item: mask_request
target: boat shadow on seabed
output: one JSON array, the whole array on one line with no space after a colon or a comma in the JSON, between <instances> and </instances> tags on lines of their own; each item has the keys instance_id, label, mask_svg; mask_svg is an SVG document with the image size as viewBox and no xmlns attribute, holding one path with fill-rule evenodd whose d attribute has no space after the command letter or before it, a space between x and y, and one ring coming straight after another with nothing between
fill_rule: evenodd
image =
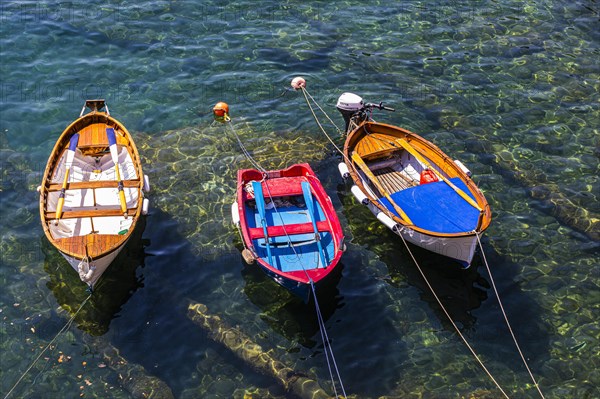
<instances>
[{"instance_id":1,"label":"boat shadow on seabed","mask_svg":"<svg viewBox=\"0 0 600 399\"><path fill-rule=\"evenodd\" d=\"M313 348L321 342L316 339L319 331L319 324L312 295L307 303L277 284L262 272L256 264L248 265L244 267L241 273L245 282L244 292L250 301L261 310L261 319L269 325L271 329L291 342L296 342L307 348ZM341 298L337 285L341 278L344 265L342 260L339 266L333 271L325 285L321 285L317 290L317 299L324 323L333 315L336 309L340 307Z\"/></svg>"},{"instance_id":2,"label":"boat shadow on seabed","mask_svg":"<svg viewBox=\"0 0 600 399\"><path fill-rule=\"evenodd\" d=\"M460 330L475 333L479 330L496 331L500 334L507 348L512 347L509 333L504 322L479 247L470 267L465 269L458 262L408 243L411 251L433 289ZM398 236L372 219L370 214L365 208L358 205L345 186L341 184L338 188L338 194L346 212L352 212L351 228L355 236L354 241L367 246L378 255L387 268L388 274L384 279L389 285L399 289L411 286L418 289L420 297L434 312L445 330L454 332L454 328L440 307L419 271L402 241ZM539 315L543 313L541 307L523 291L516 293L515 277L520 273L520 267L509 258L496 252L484 237L482 244L503 304L519 341L529 341L526 337L534 336L539 338L529 344L530 350L536 353L549 353L547 328ZM489 350L493 354L493 340L488 340ZM475 311L484 306L490 311ZM378 234L372 234L373 226L378 230Z\"/></svg>"},{"instance_id":3,"label":"boat shadow on seabed","mask_svg":"<svg viewBox=\"0 0 600 399\"><path fill-rule=\"evenodd\" d=\"M138 225L123 250L115 259L99 280L87 305L82 308L75 319L78 328L91 336L100 336L106 333L112 320L134 293L143 286L143 277L138 271L138 267L143 268L146 255L145 248L150 245L150 241L142 238L146 223L146 216L141 216ZM70 313L76 312L82 301L88 294L88 286L80 280L79 276L62 256L48 241L45 237L41 237L41 247L45 257L44 268L50 279L46 284L47 288L52 292L58 304Z\"/></svg>"}]
</instances>

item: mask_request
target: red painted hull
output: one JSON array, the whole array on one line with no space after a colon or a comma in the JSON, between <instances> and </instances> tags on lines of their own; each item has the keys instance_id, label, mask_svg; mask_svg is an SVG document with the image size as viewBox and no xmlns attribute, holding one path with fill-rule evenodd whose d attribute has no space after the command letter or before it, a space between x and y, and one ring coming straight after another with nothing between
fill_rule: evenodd
<instances>
[{"instance_id":1,"label":"red painted hull","mask_svg":"<svg viewBox=\"0 0 600 399\"><path fill-rule=\"evenodd\" d=\"M277 282L300 296L306 296L309 292L310 282L317 284L330 275L338 264L343 252L343 234L340 223L332 203L315 174L308 164L295 164L286 169L267 172L266 179L260 171L253 169L238 170L237 210L239 215L239 225L245 245L252 253L260 267ZM252 182L260 182L266 204L303 198L302 184L308 183L317 210L315 223L318 234L309 220L291 220L292 223L284 222L281 216L287 208L302 211L289 212L287 217L299 217L291 214L308 213L304 208L277 206L271 208L270 219L263 227L259 222L255 194L251 188ZM289 244L296 237L310 237L311 235L323 244L324 249L315 256L299 256L297 251L309 252L310 245L296 246L292 249ZM310 259L318 258L321 253L327 261L325 267L321 263L311 264ZM270 245L274 254L270 258L273 264L270 264L264 247ZM276 222L277 218L281 218L281 223ZM264 231L268 232L266 241ZM264 244L267 240L272 244Z\"/></svg>"}]
</instances>

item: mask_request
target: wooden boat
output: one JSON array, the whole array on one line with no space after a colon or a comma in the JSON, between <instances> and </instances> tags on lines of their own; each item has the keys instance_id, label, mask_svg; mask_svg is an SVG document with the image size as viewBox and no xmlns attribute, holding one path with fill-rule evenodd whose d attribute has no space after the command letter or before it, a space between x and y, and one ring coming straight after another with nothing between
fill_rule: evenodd
<instances>
[{"instance_id":1,"label":"wooden boat","mask_svg":"<svg viewBox=\"0 0 600 399\"><path fill-rule=\"evenodd\" d=\"M368 207L377 218L394 232L413 244L457 260L467 267L471 264L477 244L477 236L487 228L491 221L491 210L484 196L470 177L470 171L459 161L454 161L433 144L422 137L403 128L375 122L370 117L373 109L388 109L381 104L364 104L361 97L351 93L344 93L338 101L337 107L345 118L347 135L343 151L345 161L338 166L343 177L351 177L354 183L351 191L360 202Z\"/></svg>"},{"instance_id":2,"label":"wooden boat","mask_svg":"<svg viewBox=\"0 0 600 399\"><path fill-rule=\"evenodd\" d=\"M265 273L290 291L307 301L311 292L310 283L317 285L325 280L331 274L341 258L344 246L342 229L331 201L318 179L308 164L295 164L286 169L266 172L250 169L239 170L237 180L238 185L237 199L232 206L232 219L240 230L245 247L244 258L250 263L255 260Z\"/></svg>"},{"instance_id":3,"label":"wooden boat","mask_svg":"<svg viewBox=\"0 0 600 399\"><path fill-rule=\"evenodd\" d=\"M63 131L53 149L44 172L42 184L38 189L40 193L40 216L45 235L78 273L80 277L91 289L128 241L141 215L146 214L148 209L148 200L144 198L143 190L149 191L149 180L143 173L139 155L131 136L123 124L111 117L104 100L87 100L82 110L80 116ZM84 115L86 108L91 111Z\"/></svg>"}]
</instances>

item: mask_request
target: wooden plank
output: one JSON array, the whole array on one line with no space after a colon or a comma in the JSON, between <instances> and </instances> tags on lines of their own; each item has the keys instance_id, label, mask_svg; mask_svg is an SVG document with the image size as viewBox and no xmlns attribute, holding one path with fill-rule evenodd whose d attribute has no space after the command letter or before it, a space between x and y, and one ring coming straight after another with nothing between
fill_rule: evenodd
<instances>
[{"instance_id":1,"label":"wooden plank","mask_svg":"<svg viewBox=\"0 0 600 399\"><path fill-rule=\"evenodd\" d=\"M357 152L353 152L352 159L357 166L362 170L369 179L386 198L390 203L401 218L409 224L413 224L411 220L401 208L393 201L389 195L385 190L380 184L376 176L372 173L368 167L361 158Z\"/></svg>"},{"instance_id":2,"label":"wooden plank","mask_svg":"<svg viewBox=\"0 0 600 399\"><path fill-rule=\"evenodd\" d=\"M387 169L383 169L378 172L380 173L375 173L385 190L391 193L392 193L396 191L393 182L389 179L389 175L385 172L386 170Z\"/></svg>"},{"instance_id":3,"label":"wooden plank","mask_svg":"<svg viewBox=\"0 0 600 399\"><path fill-rule=\"evenodd\" d=\"M410 186L406 181L399 177L402 176L397 172L394 171L389 175L395 185L396 185L397 189L396 191L402 190L410 187Z\"/></svg>"},{"instance_id":4,"label":"wooden plank","mask_svg":"<svg viewBox=\"0 0 600 399\"><path fill-rule=\"evenodd\" d=\"M83 182L71 182L67 184L67 190L84 189L109 188L117 188L119 182L113 181L85 181ZM126 188L136 188L140 187L140 179L134 179L132 180L124 180L122 185ZM47 190L49 192L60 191L62 187L61 185L56 183L50 185Z\"/></svg>"},{"instance_id":5,"label":"wooden plank","mask_svg":"<svg viewBox=\"0 0 600 399\"><path fill-rule=\"evenodd\" d=\"M92 123L79 131L80 136L78 148L101 147L108 147L109 145L106 133L106 127L113 127L115 130L115 134L118 145L128 145L128 141L118 129L116 126L108 125L102 121L97 123Z\"/></svg>"},{"instance_id":6,"label":"wooden plank","mask_svg":"<svg viewBox=\"0 0 600 399\"><path fill-rule=\"evenodd\" d=\"M268 179L262 183L263 187L263 196L266 198L284 196L291 196L298 195L302 194L302 190L301 185L302 179L295 177L281 177L276 179L270 180Z\"/></svg>"},{"instance_id":7,"label":"wooden plank","mask_svg":"<svg viewBox=\"0 0 600 399\"><path fill-rule=\"evenodd\" d=\"M397 172L395 170L391 170L388 175L391 180L395 186L396 187L396 191L410 187L408 183L400 177L401 175Z\"/></svg>"},{"instance_id":8,"label":"wooden plank","mask_svg":"<svg viewBox=\"0 0 600 399\"><path fill-rule=\"evenodd\" d=\"M89 147L104 146L108 147L108 140L106 134L106 123L94 123L89 125L79 131L80 137L78 148L82 148Z\"/></svg>"},{"instance_id":9,"label":"wooden plank","mask_svg":"<svg viewBox=\"0 0 600 399\"><path fill-rule=\"evenodd\" d=\"M84 236L78 236L56 239L55 242L56 246L62 250L78 257L83 258L86 254L94 259L116 248L123 243L126 236L122 235L92 234L89 234Z\"/></svg>"},{"instance_id":10,"label":"wooden plank","mask_svg":"<svg viewBox=\"0 0 600 399\"><path fill-rule=\"evenodd\" d=\"M394 176L404 181L407 186L410 187L416 186L418 184L413 179L409 178L400 172L395 171Z\"/></svg>"},{"instance_id":11,"label":"wooden plank","mask_svg":"<svg viewBox=\"0 0 600 399\"><path fill-rule=\"evenodd\" d=\"M94 217L119 216L123 216L123 213L120 208L113 208L105 209L99 208L101 209L92 209L69 211L64 211L60 219L70 219L75 218ZM45 215L47 221L51 221L56 218L56 212L46 212ZM137 208L130 208L126 211L128 216L133 216L136 214Z\"/></svg>"},{"instance_id":12,"label":"wooden plank","mask_svg":"<svg viewBox=\"0 0 600 399\"><path fill-rule=\"evenodd\" d=\"M417 185L415 182L409 179L401 173L389 167L376 170L375 176L376 174L380 180L385 181L386 188L393 192L395 192L409 188Z\"/></svg>"},{"instance_id":13,"label":"wooden plank","mask_svg":"<svg viewBox=\"0 0 600 399\"><path fill-rule=\"evenodd\" d=\"M355 147L355 151L366 161L374 160L382 157L391 155L394 152L399 150L399 147L393 144L393 138L379 133L372 133L361 138Z\"/></svg>"}]
</instances>

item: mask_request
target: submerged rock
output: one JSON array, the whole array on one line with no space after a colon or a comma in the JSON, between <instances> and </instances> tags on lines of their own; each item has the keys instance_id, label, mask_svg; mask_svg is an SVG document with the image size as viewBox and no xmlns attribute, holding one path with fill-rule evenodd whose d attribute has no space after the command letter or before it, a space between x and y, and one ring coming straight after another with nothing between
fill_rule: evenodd
<instances>
[{"instance_id":1,"label":"submerged rock","mask_svg":"<svg viewBox=\"0 0 600 399\"><path fill-rule=\"evenodd\" d=\"M208 309L204 304L192 303L188 307L188 317L197 324L207 331L212 339L222 344L250 366L259 372L272 377L290 393L302 398L319 399L331 398L332 396L325 392L318 382L305 375L294 370L275 358L267 351L238 329L228 326L219 316L208 314Z\"/></svg>"},{"instance_id":2,"label":"submerged rock","mask_svg":"<svg viewBox=\"0 0 600 399\"><path fill-rule=\"evenodd\" d=\"M219 123L205 128L191 127L164 132L157 136L136 135L136 143L143 159L144 171L151 177L152 189L152 206L169 213L177 222L177 230L186 239L190 241L196 254L208 258L226 248L233 249L233 242L237 235L230 218L230 210L236 194L236 174L238 169L253 168L252 162L244 156L232 131ZM324 141L317 142L300 133L280 133L269 131L270 127L250 127L243 123L235 122L232 126L254 161L267 170L279 169L301 162L310 162L324 158L327 146Z\"/></svg>"}]
</instances>

